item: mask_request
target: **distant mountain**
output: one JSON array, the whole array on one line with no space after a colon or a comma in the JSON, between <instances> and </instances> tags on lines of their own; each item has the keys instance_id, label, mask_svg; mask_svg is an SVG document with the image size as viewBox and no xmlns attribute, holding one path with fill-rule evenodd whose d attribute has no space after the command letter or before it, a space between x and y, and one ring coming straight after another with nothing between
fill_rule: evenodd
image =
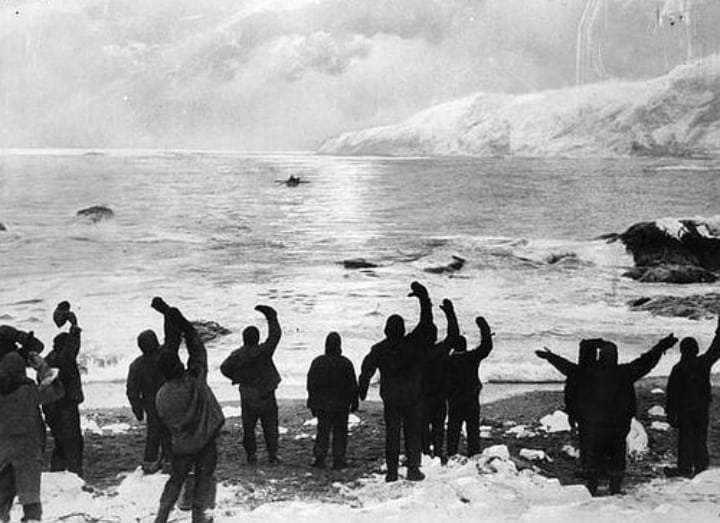
<instances>
[{"instance_id":1,"label":"distant mountain","mask_svg":"<svg viewBox=\"0 0 720 523\"><path fill-rule=\"evenodd\" d=\"M663 76L643 81L610 81L569 88L516 95L481 93L429 108L398 124L342 133L325 141L319 149L319 153L343 155L465 155L488 156L609 156L640 154L681 156L708 153L720 153L720 55L714 55L687 65L680 66Z\"/></svg>"}]
</instances>

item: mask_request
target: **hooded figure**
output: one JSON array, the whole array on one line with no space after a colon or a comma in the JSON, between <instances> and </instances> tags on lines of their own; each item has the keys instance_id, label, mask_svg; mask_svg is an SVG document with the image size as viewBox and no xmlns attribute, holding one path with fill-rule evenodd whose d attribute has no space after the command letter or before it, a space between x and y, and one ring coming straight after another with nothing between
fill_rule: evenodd
<instances>
[{"instance_id":1,"label":"hooded figure","mask_svg":"<svg viewBox=\"0 0 720 523\"><path fill-rule=\"evenodd\" d=\"M273 356L280 340L282 331L275 310L270 306L259 305L254 308L266 317L268 324L268 338L261 344L259 338L259 330L254 326L247 327L243 332L243 346L232 352L220 367L222 374L231 380L233 384L238 384L241 400L243 431L243 444L248 464L257 465L255 428L259 419L261 423L270 463L278 463L279 430L278 409L275 393L281 379L273 360Z\"/></svg>"},{"instance_id":2,"label":"hooded figure","mask_svg":"<svg viewBox=\"0 0 720 523\"><path fill-rule=\"evenodd\" d=\"M453 304L449 299L445 299L439 307L445 312L447 323L447 333L445 338L434 345L426 356L423 366L422 385L423 394L422 405L423 410L422 423L422 450L424 454L439 457L443 460L447 458L443 451L443 447L445 436L445 422L447 414L447 357L453 348L458 344L459 328Z\"/></svg>"},{"instance_id":3,"label":"hooded figure","mask_svg":"<svg viewBox=\"0 0 720 523\"><path fill-rule=\"evenodd\" d=\"M489 355L493 348L492 334L488 323L482 316L478 316L475 321L480 331L480 344L473 350L467 352L467 343L464 337L460 336L454 351L448 357L447 363L448 403L448 433L447 440L448 454L452 456L458 453L461 429L464 422L466 429L467 437L468 455L472 456L480 452L479 421L480 406L479 401L479 395L482 388L478 373L480 363Z\"/></svg>"},{"instance_id":4,"label":"hooded figure","mask_svg":"<svg viewBox=\"0 0 720 523\"><path fill-rule=\"evenodd\" d=\"M398 466L401 438L401 429L404 429L406 454L408 459L407 479L417 481L424 479L424 474L420 471L421 451L422 381L422 366L436 339L437 329L433 321L431 302L425 287L417 282L412 282L410 296L416 296L420 303L420 320L414 330L406 336L403 318L395 314L388 318L385 328L385 339L373 346L369 354L364 358L359 383L359 395L362 400L366 398L370 380L378 369L380 373L380 395L383 401L386 436L385 453L387 468L386 481L390 482L398 480Z\"/></svg>"},{"instance_id":5,"label":"hooded figure","mask_svg":"<svg viewBox=\"0 0 720 523\"><path fill-rule=\"evenodd\" d=\"M158 338L153 330L145 330L138 335L137 343L143 354L135 359L129 366L126 391L133 413L139 422L146 418L147 426L144 460L142 464L143 472L152 473L160 469L164 461L169 462L171 453L170 446L170 434L158 417L155 405L156 394L163 384L164 379L158 365L160 353ZM162 454L158 455L161 448Z\"/></svg>"},{"instance_id":6,"label":"hooded figure","mask_svg":"<svg viewBox=\"0 0 720 523\"><path fill-rule=\"evenodd\" d=\"M610 494L619 494L625 470L626 439L636 408L636 401L634 383L648 373L656 366L664 352L676 343L677 339L670 335L657 343L652 349L630 363L619 365L617 346L610 342L598 343L599 349L598 363L583 371L578 396L578 416L585 425L584 435L587 452L587 468L588 488L594 496L601 475L608 474Z\"/></svg>"},{"instance_id":7,"label":"hooded figure","mask_svg":"<svg viewBox=\"0 0 720 523\"><path fill-rule=\"evenodd\" d=\"M698 356L699 348L695 338L684 338L680 344L681 357L679 362L674 366L668 380L666 400L666 414L671 425L679 429L678 438L678 459L677 468L665 470L669 476L679 475L691 477L708 468L709 460L707 442L709 405L711 401L710 371L712 367L720 358L720 319L710 348L704 354Z\"/></svg>"},{"instance_id":8,"label":"hooded figure","mask_svg":"<svg viewBox=\"0 0 720 523\"><path fill-rule=\"evenodd\" d=\"M65 311L65 316L70 323L69 332L62 332L54 338L53 347L46 357L46 362L50 367L58 369L60 382L64 390L64 396L56 401L43 406L46 421L53 436L54 446L50 467L50 471L58 471L67 470L81 476L83 475L83 458L84 442L80 424L79 406L84 400L80 372L77 360L81 344L81 330L78 326L74 313Z\"/></svg>"},{"instance_id":9,"label":"hooded figure","mask_svg":"<svg viewBox=\"0 0 720 523\"><path fill-rule=\"evenodd\" d=\"M577 427L578 440L580 451L580 473L583 477L586 473L586 466L587 450L585 446L585 424L580 416L580 391L585 371L597 363L598 355L598 345L604 340L594 339L580 341L578 353L578 363L575 364L553 353L547 348L543 351L536 351L537 356L547 361L566 377L566 381L564 389L565 409L568 416L568 421L571 427Z\"/></svg>"},{"instance_id":10,"label":"hooded figure","mask_svg":"<svg viewBox=\"0 0 720 523\"><path fill-rule=\"evenodd\" d=\"M355 372L352 362L342 355L340 334L332 332L327 335L325 346L325 354L314 359L307 375L308 407L318 420L316 438L313 452L314 458L313 466L323 468L328 449L330 434L333 433L333 469L341 469L346 467L346 456L348 425L348 414L358 409L358 386Z\"/></svg>"},{"instance_id":11,"label":"hooded figure","mask_svg":"<svg viewBox=\"0 0 720 523\"><path fill-rule=\"evenodd\" d=\"M161 496L155 523L165 523L190 472L194 469L194 483L192 495L192 523L205 523L213 520L205 513L214 503L215 480L214 473L217 462L217 439L224 422L222 410L207 382L207 351L195 328L183 318L179 310L168 307L160 298L155 298L152 306L165 315L167 327L172 331L166 333L166 344L161 350L158 360L158 366L165 382L158 391L155 400L158 417L169 430L171 437L171 473ZM188 353L187 370L179 358L177 343L167 344L167 338L178 340L177 333L185 338Z\"/></svg>"},{"instance_id":12,"label":"hooded figure","mask_svg":"<svg viewBox=\"0 0 720 523\"><path fill-rule=\"evenodd\" d=\"M2 418L0 425L0 521L10 521L10 511L16 495L23 506L24 514L23 521L39 521L42 515L41 486L42 456L45 438L45 427L40 414L40 397L37 385L25 375L25 360L16 352L11 352L0 359L0 414Z\"/></svg>"}]
</instances>

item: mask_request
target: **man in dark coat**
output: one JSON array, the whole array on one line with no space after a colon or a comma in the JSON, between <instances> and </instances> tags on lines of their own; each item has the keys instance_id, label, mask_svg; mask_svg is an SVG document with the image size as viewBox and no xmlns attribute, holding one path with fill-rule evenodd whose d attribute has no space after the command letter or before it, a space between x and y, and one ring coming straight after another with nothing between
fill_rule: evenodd
<instances>
[{"instance_id":1,"label":"man in dark coat","mask_svg":"<svg viewBox=\"0 0 720 523\"><path fill-rule=\"evenodd\" d=\"M421 451L422 379L422 366L428 352L436 341L437 329L433 322L432 305L426 288L417 282L412 282L410 296L416 296L420 303L420 320L414 330L406 335L403 317L392 315L387 319L385 330L386 338L374 345L363 361L359 384L360 399L365 400L371 378L378 369L380 373L380 395L383 401L386 436L385 452L387 468L386 481L390 482L398 480L398 465L400 450L400 433L404 429L406 454L408 462L407 480L422 481L425 475L420 471Z\"/></svg>"},{"instance_id":2,"label":"man in dark coat","mask_svg":"<svg viewBox=\"0 0 720 523\"><path fill-rule=\"evenodd\" d=\"M164 460L169 463L170 457L170 435L167 429L159 420L155 406L156 394L165 381L158 365L158 360L160 355L158 338L153 330L145 330L138 335L137 343L143 354L135 359L130 365L127 380L126 391L133 413L139 422L146 418L147 425L146 441L142 468L145 473L153 473L160 469ZM163 454L158 455L161 449Z\"/></svg>"},{"instance_id":3,"label":"man in dark coat","mask_svg":"<svg viewBox=\"0 0 720 523\"><path fill-rule=\"evenodd\" d=\"M358 407L358 386L355 372L352 362L342 355L340 334L331 331L326 338L325 347L325 354L314 359L307 375L308 407L318 421L315 443L313 451L315 460L311 465L322 469L327 455L330 433L333 433L333 469L344 469L347 465L345 457L347 445L348 423L349 412L355 412Z\"/></svg>"},{"instance_id":4,"label":"man in dark coat","mask_svg":"<svg viewBox=\"0 0 720 523\"><path fill-rule=\"evenodd\" d=\"M42 454L44 444L45 428L39 410L41 398L36 384L25 375L26 360L17 352L12 352L0 358L0 447L0 521L5 522L10 521L10 511L15 497L19 497L19 502L23 505L24 515L23 521L39 521L42 515L41 492Z\"/></svg>"},{"instance_id":5,"label":"man in dark coat","mask_svg":"<svg viewBox=\"0 0 720 523\"><path fill-rule=\"evenodd\" d=\"M691 477L707 469L709 462L707 442L709 405L712 399L711 393L710 376L711 368L720 358L720 317L719 319L714 338L709 349L699 357L698 341L690 337L683 339L680 344L681 360L673 367L668 381L666 397L666 415L671 425L679 429L677 453L678 457L677 468L665 469L668 476L681 476Z\"/></svg>"},{"instance_id":6,"label":"man in dark coat","mask_svg":"<svg viewBox=\"0 0 720 523\"><path fill-rule=\"evenodd\" d=\"M214 474L217 462L217 440L224 422L222 410L207 382L207 353L203 343L194 327L184 318L178 309L169 307L160 298L155 298L152 306L165 315L166 341L159 356L158 365L165 381L157 393L155 401L158 417L169 429L171 436L171 473L162 493L155 523L166 523L170 513L190 472L194 469L194 485L192 495L192 523L208 523L213 520L205 511L214 504L215 479ZM181 338L185 339L188 353L187 370L177 355Z\"/></svg>"},{"instance_id":7,"label":"man in dark coat","mask_svg":"<svg viewBox=\"0 0 720 523\"><path fill-rule=\"evenodd\" d=\"M53 315L57 327L61 327L68 321L70 325L69 332L62 332L54 338L53 348L45 359L49 366L58 369L60 381L64 390L64 397L42 407L54 441L54 448L51 458L50 471L67 470L81 476L83 475L83 456L84 442L80 423L79 406L84 400L81 378L77 360L81 344L81 332L75 314L70 310L68 302L61 302Z\"/></svg>"},{"instance_id":8,"label":"man in dark coat","mask_svg":"<svg viewBox=\"0 0 720 523\"><path fill-rule=\"evenodd\" d=\"M566 377L564 392L566 411L570 426L577 429L580 457L580 475L584 477L586 473L586 466L587 450L585 446L586 439L584 435L586 426L580 416L580 389L583 379L583 372L597 363L597 356L599 345L602 345L603 340L597 339L589 339L580 341L578 356L578 363L575 364L555 354L546 348L542 351L536 351L537 356L547 361Z\"/></svg>"},{"instance_id":9,"label":"man in dark coat","mask_svg":"<svg viewBox=\"0 0 720 523\"><path fill-rule=\"evenodd\" d=\"M618 365L617 345L608 341L598 340L599 354L597 364L589 367L583 372L578 394L579 402L578 406L579 416L585 425L584 437L587 450L587 486L593 496L597 489L600 477L606 474L609 478L609 489L611 494L619 494L625 471L626 439L636 408L636 399L634 383L652 370L658 363L663 353L676 343L677 339L672 334L657 343L652 349L629 363Z\"/></svg>"},{"instance_id":10,"label":"man in dark coat","mask_svg":"<svg viewBox=\"0 0 720 523\"><path fill-rule=\"evenodd\" d=\"M271 306L259 305L254 308L266 317L268 324L268 337L263 343L259 342L260 334L256 326L247 327L243 332L243 346L232 352L220 367L222 374L231 379L233 384L239 384L241 400L243 431L243 444L247 457L248 464L253 465L257 464L255 430L258 419L261 422L270 463L278 463L278 441L279 437L278 408L275 393L281 379L273 360L273 356L280 340L282 331L275 311Z\"/></svg>"},{"instance_id":11,"label":"man in dark coat","mask_svg":"<svg viewBox=\"0 0 720 523\"><path fill-rule=\"evenodd\" d=\"M423 368L422 381L423 397L422 404L423 408L422 425L422 450L424 454L446 459L443 450L445 435L445 424L447 413L446 371L447 357L452 349L458 342L459 328L453 305L449 299L445 299L439 307L444 311L447 321L447 335L443 340L435 344L426 356Z\"/></svg>"},{"instance_id":12,"label":"man in dark coat","mask_svg":"<svg viewBox=\"0 0 720 523\"><path fill-rule=\"evenodd\" d=\"M454 350L447 358L448 430L447 440L448 454L452 456L458 453L461 429L464 422L466 429L467 437L468 455L472 456L480 452L479 421L480 410L479 397L482 386L479 377L479 364L489 355L493 348L492 335L490 328L487 322L482 316L478 316L475 321L480 331L480 344L474 349L467 352L467 343L464 337L459 336Z\"/></svg>"}]
</instances>

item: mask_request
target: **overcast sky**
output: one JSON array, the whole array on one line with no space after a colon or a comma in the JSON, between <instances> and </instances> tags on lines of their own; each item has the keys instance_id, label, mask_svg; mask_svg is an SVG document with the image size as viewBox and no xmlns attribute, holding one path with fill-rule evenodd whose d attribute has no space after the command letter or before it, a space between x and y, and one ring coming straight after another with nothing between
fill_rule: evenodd
<instances>
[{"instance_id":1,"label":"overcast sky","mask_svg":"<svg viewBox=\"0 0 720 523\"><path fill-rule=\"evenodd\" d=\"M4 0L0 8L0 146L85 147L165 147L290 150L315 148L324 138L343 130L394 122L426 107L480 91L522 92L574 85L576 76L577 29L587 0L135 0ZM672 25L656 17L664 4L683 5L683 1L645 0L596 0L597 7L586 14L589 79L650 77L664 72L686 59L689 29L695 55L717 52L718 0L694 0L690 27L683 21Z\"/></svg>"}]
</instances>

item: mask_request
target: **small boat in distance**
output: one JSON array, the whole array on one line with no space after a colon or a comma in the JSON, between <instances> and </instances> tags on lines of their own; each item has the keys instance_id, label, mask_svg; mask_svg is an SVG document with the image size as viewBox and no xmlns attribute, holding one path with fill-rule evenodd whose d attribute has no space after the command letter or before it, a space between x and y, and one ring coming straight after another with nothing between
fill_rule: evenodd
<instances>
[{"instance_id":1,"label":"small boat in distance","mask_svg":"<svg viewBox=\"0 0 720 523\"><path fill-rule=\"evenodd\" d=\"M303 183L310 183L309 181L303 180L298 176L291 175L285 180L275 180L275 183L281 184L290 187L295 187Z\"/></svg>"}]
</instances>

